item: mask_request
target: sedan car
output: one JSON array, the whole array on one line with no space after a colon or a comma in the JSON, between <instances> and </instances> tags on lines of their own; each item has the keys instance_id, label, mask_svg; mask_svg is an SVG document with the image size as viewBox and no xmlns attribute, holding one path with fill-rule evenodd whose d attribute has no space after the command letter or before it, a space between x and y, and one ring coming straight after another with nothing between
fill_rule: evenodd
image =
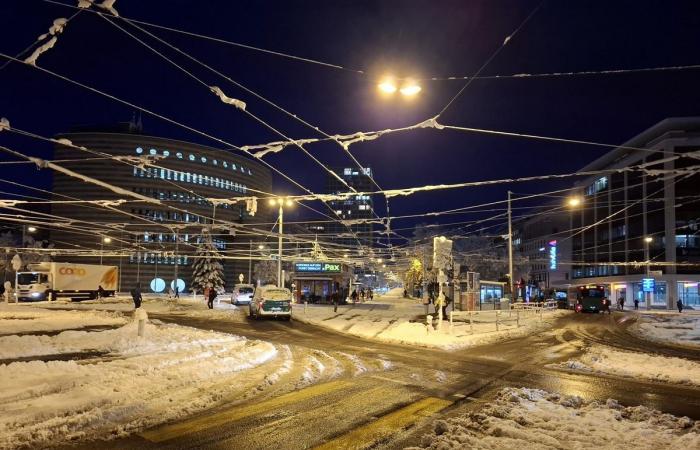
<instances>
[{"instance_id":1,"label":"sedan car","mask_svg":"<svg viewBox=\"0 0 700 450\"><path fill-rule=\"evenodd\" d=\"M277 287L273 285L268 285L256 288L253 299L249 306L249 317L257 319L264 317L281 317L286 320L290 320L292 315L292 295L289 289Z\"/></svg>"},{"instance_id":2,"label":"sedan car","mask_svg":"<svg viewBox=\"0 0 700 450\"><path fill-rule=\"evenodd\" d=\"M235 284L231 297L231 304L236 305L246 305L251 303L254 293L254 285L250 284Z\"/></svg>"}]
</instances>

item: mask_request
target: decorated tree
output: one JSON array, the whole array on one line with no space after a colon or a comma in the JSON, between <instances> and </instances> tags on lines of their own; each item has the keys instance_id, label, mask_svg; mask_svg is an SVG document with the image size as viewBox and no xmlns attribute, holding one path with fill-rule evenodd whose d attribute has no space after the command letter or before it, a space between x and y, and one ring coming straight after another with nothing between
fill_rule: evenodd
<instances>
[{"instance_id":1,"label":"decorated tree","mask_svg":"<svg viewBox=\"0 0 700 450\"><path fill-rule=\"evenodd\" d=\"M193 259L192 280L191 285L194 290L202 292L207 287L216 289L217 292L223 292L225 283L224 278L223 266L221 262L221 256L214 244L208 230L204 228L199 238L199 244Z\"/></svg>"},{"instance_id":2,"label":"decorated tree","mask_svg":"<svg viewBox=\"0 0 700 450\"><path fill-rule=\"evenodd\" d=\"M410 261L409 266L404 275L404 285L406 290L412 293L416 290L420 288L423 282L423 266L421 260L417 258L414 258Z\"/></svg>"}]
</instances>

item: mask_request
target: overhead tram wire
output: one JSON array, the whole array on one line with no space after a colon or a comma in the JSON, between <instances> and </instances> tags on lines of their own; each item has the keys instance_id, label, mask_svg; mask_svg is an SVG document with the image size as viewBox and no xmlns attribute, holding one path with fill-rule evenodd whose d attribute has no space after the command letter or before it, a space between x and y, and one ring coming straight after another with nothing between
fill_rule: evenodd
<instances>
[{"instance_id":1,"label":"overhead tram wire","mask_svg":"<svg viewBox=\"0 0 700 450\"><path fill-rule=\"evenodd\" d=\"M119 29L180 70L205 87L209 92L211 87L189 71L173 61L169 58L123 28L99 12L98 15L111 24ZM338 179L347 187L354 192L356 192L354 188L350 187L346 182L312 155L300 144L296 144L303 152L328 172ZM291 142L294 141L282 133L245 109L243 109L244 113L261 123L279 135ZM157 38L161 42L173 49L193 60L198 62L203 65L204 64L173 46ZM312 192L276 169L274 169L303 190L312 194ZM274 168L269 164L260 157L255 158L269 167ZM237 86L241 87L243 86L232 80ZM253 92L248 89L243 87L248 92ZM263 97L255 94L259 98ZM362 245L358 239L358 244ZM269 101L265 99L269 104Z\"/></svg>"},{"instance_id":2,"label":"overhead tram wire","mask_svg":"<svg viewBox=\"0 0 700 450\"><path fill-rule=\"evenodd\" d=\"M320 129L320 128L309 123L297 115L292 113L284 108L238 82L214 68L185 52L161 38L136 25L128 19L122 18L127 23L161 43L233 84L233 85L255 97L309 128L319 133L338 144L350 157L360 170L365 170L362 165L349 150L346 146L342 144L339 140ZM243 110L248 114L294 145L300 148L305 154L321 165L303 146L283 134L252 114L248 110ZM333 172L329 172L351 190L354 190L346 182ZM377 189L383 190L377 183L373 176L368 176ZM385 197L386 203L387 214L389 214L389 200ZM386 229L390 234L390 226L387 222ZM118 27L115 23L110 20L110 23ZM375 210L371 211L377 216ZM127 31L122 29L125 32L130 35ZM104 15L101 16L106 19Z\"/></svg>"}]
</instances>

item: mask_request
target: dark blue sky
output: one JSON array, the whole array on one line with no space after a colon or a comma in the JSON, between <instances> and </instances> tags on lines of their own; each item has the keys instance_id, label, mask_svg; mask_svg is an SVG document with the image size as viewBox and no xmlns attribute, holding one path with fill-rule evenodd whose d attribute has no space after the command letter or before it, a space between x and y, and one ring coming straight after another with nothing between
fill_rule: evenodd
<instances>
[{"instance_id":1,"label":"dark blue sky","mask_svg":"<svg viewBox=\"0 0 700 450\"><path fill-rule=\"evenodd\" d=\"M374 79L384 73L423 77L473 74L540 1L320 1L247 2L162 0L117 0L115 7L124 16L369 71L368 76L312 65L162 31L150 30L331 134L406 126L435 115L461 87L461 81L424 82L421 97L411 102L378 99ZM475 80L440 120L450 124L620 144L665 117L700 114L699 69L675 72L531 79ZM592 70L700 64L700 1L559 1L549 0L539 10L484 71L482 75ZM213 94L95 15L84 12L69 24L56 46L40 58L39 65L88 84L239 145L265 143L279 138L235 109L221 103ZM385 137L350 147L360 162L372 167L381 187L392 188L575 171L607 150L597 148L446 131L422 130ZM13 126L48 136L64 131L74 124L124 121L130 119L133 110L17 63L0 70L0 115L9 118ZM16 54L47 30L54 18L71 16L73 10L36 0L6 0L0 3L0 52ZM417 195L392 201L392 214L407 214L458 207L503 198L508 186L502 186ZM248 103L248 110L292 137L315 137L313 132L219 78L176 57L207 82ZM290 148L266 160L316 192L324 191L325 174L298 149ZM144 115L145 133L216 145L212 141ZM0 143L33 155L49 156L50 146L2 132ZM350 164L340 147L325 143L307 147L318 158L332 167ZM2 177L47 188L50 179L31 170L9 170L4 166ZM515 192L539 192L566 186L563 181L510 186ZM276 191L297 193L278 178Z\"/></svg>"}]
</instances>

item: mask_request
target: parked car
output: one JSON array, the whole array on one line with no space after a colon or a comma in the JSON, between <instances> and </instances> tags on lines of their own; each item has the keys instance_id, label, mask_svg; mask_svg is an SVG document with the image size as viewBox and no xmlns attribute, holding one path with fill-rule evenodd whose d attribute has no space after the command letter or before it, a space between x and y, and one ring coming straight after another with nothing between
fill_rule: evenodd
<instances>
[{"instance_id":1,"label":"parked car","mask_svg":"<svg viewBox=\"0 0 700 450\"><path fill-rule=\"evenodd\" d=\"M254 293L255 287L251 284L236 284L233 289L231 297L231 304L235 305L239 305L243 304L246 305L251 303Z\"/></svg>"},{"instance_id":2,"label":"parked car","mask_svg":"<svg viewBox=\"0 0 700 450\"><path fill-rule=\"evenodd\" d=\"M292 315L292 295L289 289L277 287L273 285L266 285L255 289L253 300L249 305L249 317L257 319L264 317L281 317L286 320L290 320Z\"/></svg>"}]
</instances>

